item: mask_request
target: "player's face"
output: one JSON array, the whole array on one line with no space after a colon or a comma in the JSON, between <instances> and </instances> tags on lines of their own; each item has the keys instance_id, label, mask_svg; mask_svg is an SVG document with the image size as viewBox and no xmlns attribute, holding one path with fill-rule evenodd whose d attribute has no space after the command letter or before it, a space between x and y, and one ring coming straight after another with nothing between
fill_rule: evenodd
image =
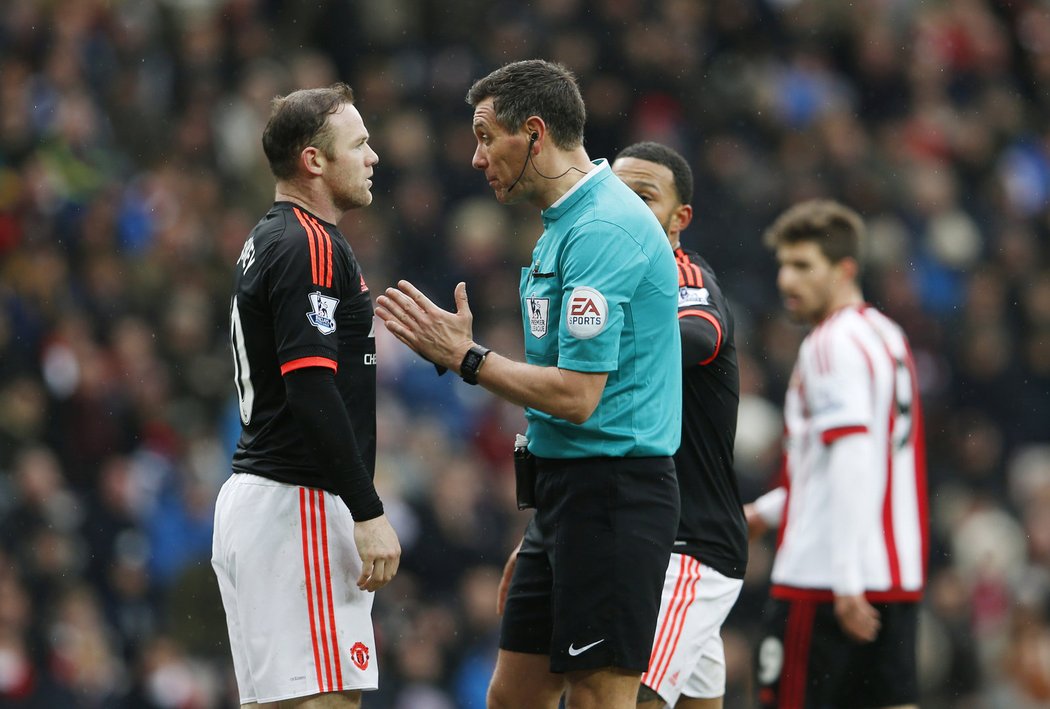
<instances>
[{"instance_id":1,"label":"player's face","mask_svg":"<svg viewBox=\"0 0 1050 709\"><path fill-rule=\"evenodd\" d=\"M342 108L328 118L333 134L330 158L326 161L325 180L335 206L344 211L369 205L373 199L370 190L372 184L371 179L374 165L380 160L368 143L369 136L359 112L353 104L344 104Z\"/></svg>"},{"instance_id":2,"label":"player's face","mask_svg":"<svg viewBox=\"0 0 1050 709\"><path fill-rule=\"evenodd\" d=\"M613 172L645 202L657 218L672 244L677 245L680 233L688 219L683 213L683 207L677 195L672 171L664 165L633 157L618 158L612 165Z\"/></svg>"},{"instance_id":3,"label":"player's face","mask_svg":"<svg viewBox=\"0 0 1050 709\"><path fill-rule=\"evenodd\" d=\"M777 246L776 255L779 266L777 282L785 307L791 317L802 322L815 323L820 321L831 312L836 285L842 279L841 265L833 264L822 252L815 241L803 241Z\"/></svg>"},{"instance_id":4,"label":"player's face","mask_svg":"<svg viewBox=\"0 0 1050 709\"><path fill-rule=\"evenodd\" d=\"M524 175L515 185L515 181L521 173L530 150L529 141L522 130L512 134L498 123L491 96L478 103L474 111L473 128L477 141L477 145L472 162L473 167L483 172L498 201L504 204L519 202L530 196L529 175ZM513 191L508 190L513 186Z\"/></svg>"}]
</instances>

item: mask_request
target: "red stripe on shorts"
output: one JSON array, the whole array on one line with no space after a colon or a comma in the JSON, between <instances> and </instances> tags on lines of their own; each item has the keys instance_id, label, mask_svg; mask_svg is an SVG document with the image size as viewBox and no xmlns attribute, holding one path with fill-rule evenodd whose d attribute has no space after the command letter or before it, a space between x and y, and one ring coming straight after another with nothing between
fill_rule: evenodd
<instances>
[{"instance_id":1,"label":"red stripe on shorts","mask_svg":"<svg viewBox=\"0 0 1050 709\"><path fill-rule=\"evenodd\" d=\"M656 638L648 665L652 672L648 670L642 675L641 682L650 688L655 687L650 678L655 676L656 666L662 662L663 654L666 649L665 636L671 625L670 620L674 612L685 577L685 567L688 557L681 555L678 576L667 611L657 633Z\"/></svg>"},{"instance_id":2,"label":"red stripe on shorts","mask_svg":"<svg viewBox=\"0 0 1050 709\"><path fill-rule=\"evenodd\" d=\"M333 600L332 579L330 569L325 503L323 493L318 491L320 503L323 554L324 562L324 571L328 600L329 625L332 639L332 650L335 661L335 670L338 685L336 689L341 692L344 688L339 648L336 630Z\"/></svg>"},{"instance_id":3,"label":"red stripe on shorts","mask_svg":"<svg viewBox=\"0 0 1050 709\"><path fill-rule=\"evenodd\" d=\"M304 573L311 638L319 692L324 692L321 672L320 659L313 604L310 566L309 547L307 538L308 534L308 529L306 521L306 504L305 500L306 488L300 488L300 512L301 534L303 550Z\"/></svg>"},{"instance_id":4,"label":"red stripe on shorts","mask_svg":"<svg viewBox=\"0 0 1050 709\"><path fill-rule=\"evenodd\" d=\"M311 489L310 494L310 503L312 535L312 546L315 580L318 591L317 600L317 607L325 667L327 683L327 691L332 691L332 668L325 621L325 611L324 594L321 579L318 536L317 531L317 515L315 494L319 494L319 491Z\"/></svg>"},{"instance_id":5,"label":"red stripe on shorts","mask_svg":"<svg viewBox=\"0 0 1050 709\"><path fill-rule=\"evenodd\" d=\"M669 668L672 659L682 635L686 616L690 607L695 600L697 586L700 580L700 562L693 557L689 557L687 573L692 576L687 595L680 609L676 622L676 626L672 632L673 639L663 664L656 677L656 686L660 685L663 681Z\"/></svg>"}]
</instances>

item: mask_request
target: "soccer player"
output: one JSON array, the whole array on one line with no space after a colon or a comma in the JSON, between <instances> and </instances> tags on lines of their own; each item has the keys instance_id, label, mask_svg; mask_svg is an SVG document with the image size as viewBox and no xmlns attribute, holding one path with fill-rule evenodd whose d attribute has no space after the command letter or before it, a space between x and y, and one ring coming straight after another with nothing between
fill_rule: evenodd
<instances>
[{"instance_id":1,"label":"soccer player","mask_svg":"<svg viewBox=\"0 0 1050 709\"><path fill-rule=\"evenodd\" d=\"M367 286L351 248L336 226L347 211L371 204L371 176L378 159L349 87L338 83L329 88L301 90L275 100L261 141L276 181L275 204L250 233L237 262L230 329L242 431L232 463L233 474L222 487L216 504L213 561L226 613L241 704L255 706L296 699L295 707L360 707L361 691L378 688L371 610L374 591L389 582L397 570L401 548L374 487L376 382L373 308Z\"/></svg>"},{"instance_id":2,"label":"soccer player","mask_svg":"<svg viewBox=\"0 0 1050 709\"><path fill-rule=\"evenodd\" d=\"M784 212L767 231L766 243L775 250L779 268L777 283L790 316L813 327L802 343L785 400L784 484L744 508L754 535L779 525L778 545L773 566L771 596L764 621L767 629L757 655L757 676L762 707L903 707L917 704L916 639L919 601L926 581L927 513L923 431L915 366L906 337L899 326L865 301L858 281L865 228L858 214L837 202L818 200L801 203Z\"/></svg>"},{"instance_id":3,"label":"soccer player","mask_svg":"<svg viewBox=\"0 0 1050 709\"><path fill-rule=\"evenodd\" d=\"M564 67L540 59L510 63L476 82L468 93L477 145L473 160L501 203L527 202L541 211L544 227L519 282L527 362L512 361L474 343L465 283L455 287L456 313L443 311L405 280L377 299L377 312L393 334L425 357L508 400L526 407L528 449L535 459L535 514L520 545L502 619L500 648L488 695L489 709L554 709L564 691L568 709L634 709L641 673L647 668L660 602L660 595L679 517L678 488L673 463L681 432L681 349L677 320L677 270L671 249L653 214L611 171L607 160L591 161L583 146L584 104L574 77Z\"/></svg>"},{"instance_id":4,"label":"soccer player","mask_svg":"<svg viewBox=\"0 0 1050 709\"><path fill-rule=\"evenodd\" d=\"M725 657L720 630L740 592L747 561L748 533L733 466L733 458L739 396L739 379L732 312L712 269L697 252L683 248L679 239L692 220L693 173L685 159L670 147L645 141L623 149L612 164L613 172L649 206L665 231L678 263L678 318L682 343L683 389L682 441L674 457L681 495L681 515L673 553L666 571L657 632L647 671L642 675L637 706L647 709L661 709L665 704L678 709L716 709L722 706L726 679Z\"/></svg>"}]
</instances>

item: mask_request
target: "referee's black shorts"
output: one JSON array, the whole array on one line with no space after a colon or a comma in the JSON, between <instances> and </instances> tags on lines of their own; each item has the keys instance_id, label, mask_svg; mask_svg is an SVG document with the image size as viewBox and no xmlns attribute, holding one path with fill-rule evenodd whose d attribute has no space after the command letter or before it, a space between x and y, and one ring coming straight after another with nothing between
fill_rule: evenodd
<instances>
[{"instance_id":1,"label":"referee's black shorts","mask_svg":"<svg viewBox=\"0 0 1050 709\"><path fill-rule=\"evenodd\" d=\"M537 459L537 511L526 531L507 598L501 629L500 646L503 650L549 655L552 673L614 667L643 672L647 669L660 605L663 582L677 528L680 510L678 487L673 460L669 457L631 458Z\"/></svg>"}]
</instances>

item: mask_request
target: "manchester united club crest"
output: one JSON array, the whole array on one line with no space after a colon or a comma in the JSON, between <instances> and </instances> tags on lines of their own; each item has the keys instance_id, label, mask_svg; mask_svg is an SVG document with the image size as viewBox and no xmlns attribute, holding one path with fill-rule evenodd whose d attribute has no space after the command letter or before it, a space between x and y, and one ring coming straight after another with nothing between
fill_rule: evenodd
<instances>
[{"instance_id":1,"label":"manchester united club crest","mask_svg":"<svg viewBox=\"0 0 1050 709\"><path fill-rule=\"evenodd\" d=\"M368 666L370 658L370 652L368 646L361 642L356 642L350 649L349 653L352 663L360 670L365 670Z\"/></svg>"}]
</instances>

